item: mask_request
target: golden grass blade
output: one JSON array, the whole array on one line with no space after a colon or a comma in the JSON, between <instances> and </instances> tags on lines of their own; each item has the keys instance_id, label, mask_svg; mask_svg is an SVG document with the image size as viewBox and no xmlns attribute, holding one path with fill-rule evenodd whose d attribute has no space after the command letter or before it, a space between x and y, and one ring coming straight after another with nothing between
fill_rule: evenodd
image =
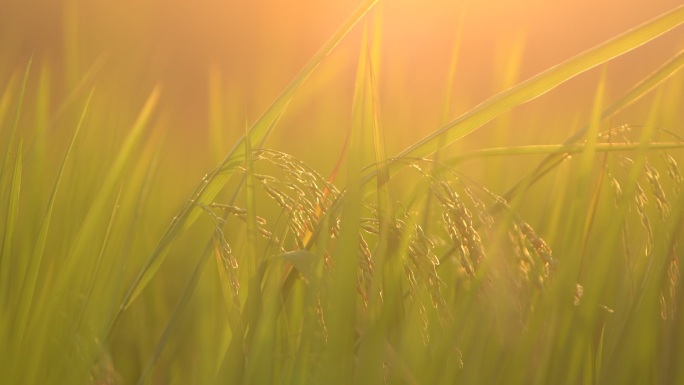
<instances>
[{"instance_id":1,"label":"golden grass blade","mask_svg":"<svg viewBox=\"0 0 684 385\"><path fill-rule=\"evenodd\" d=\"M543 72L514 87L503 92L487 100L478 106L434 132L400 153L398 157L411 157L420 158L428 156L441 148L441 143L448 145L477 129L492 119L513 108L536 98L555 88L561 84L584 72L638 47L673 29L684 22L684 4L658 17ZM367 176L367 181L373 176ZM375 174L375 170L370 173Z\"/></svg>"},{"instance_id":2,"label":"golden grass blade","mask_svg":"<svg viewBox=\"0 0 684 385\"><path fill-rule=\"evenodd\" d=\"M33 253L24 275L14 324L16 329L15 336L20 343L23 339L23 335L28 319L36 287L36 283L42 260L46 241L51 222L53 210L57 194L64 172L68 158L71 153L78 135L82 127L89 108L94 90L91 90L75 130L65 153L50 195L47 206L36 241Z\"/></svg>"},{"instance_id":3,"label":"golden grass blade","mask_svg":"<svg viewBox=\"0 0 684 385\"><path fill-rule=\"evenodd\" d=\"M163 261L166 248L181 228L189 226L202 213L196 209L196 203L210 204L228 181L232 168L241 162L244 152L244 135L234 146L227 156L217 166L211 173L206 176L196 190L192 197L183 207L179 213L174 219L151 254L127 293L113 322L115 323L120 313L127 308L154 275ZM350 30L364 15L375 4L376 0L365 0L352 15L305 66L249 131L252 141L262 143L272 126L288 103L295 92Z\"/></svg>"}]
</instances>

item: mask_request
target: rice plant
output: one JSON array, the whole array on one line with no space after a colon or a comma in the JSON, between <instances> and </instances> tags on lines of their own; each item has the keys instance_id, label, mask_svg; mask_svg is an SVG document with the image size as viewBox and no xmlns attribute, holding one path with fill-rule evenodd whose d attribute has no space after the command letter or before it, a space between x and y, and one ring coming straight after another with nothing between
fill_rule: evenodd
<instances>
[{"instance_id":1,"label":"rice plant","mask_svg":"<svg viewBox=\"0 0 684 385\"><path fill-rule=\"evenodd\" d=\"M393 128L383 125L379 84L380 41L371 17L375 1L364 1L292 80L212 170L187 182L166 168L163 83L112 106L92 76L102 65L96 62L65 100L51 100L50 88L56 81L44 62L39 69L33 56L24 67L3 73L0 100L1 147L5 150L0 168L0 307L0 373L7 384L234 384L407 384L502 383L511 384L684 383L681 277L680 267L684 217L681 119L683 51L675 55L611 104L606 104L606 71L598 85L589 122L575 125L566 142L453 151L452 145L492 120L591 70L654 40L684 23L684 7L680 6L487 99L392 157L385 143ZM331 172L268 144L295 94L338 45L357 29L361 32L347 139L341 152L310 146L336 165ZM470 164L504 158L514 167L517 159L534 156L538 161L518 182L499 190L472 174ZM644 101L649 103L644 121L614 124L615 116ZM179 199L172 188L180 183L189 197Z\"/></svg>"}]
</instances>

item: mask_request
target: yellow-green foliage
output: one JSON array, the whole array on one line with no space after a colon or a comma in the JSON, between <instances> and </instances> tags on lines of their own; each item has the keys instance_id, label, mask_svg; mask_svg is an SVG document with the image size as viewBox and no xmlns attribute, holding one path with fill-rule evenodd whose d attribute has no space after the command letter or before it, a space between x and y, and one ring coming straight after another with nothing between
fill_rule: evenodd
<instances>
[{"instance_id":1,"label":"yellow-green foliage","mask_svg":"<svg viewBox=\"0 0 684 385\"><path fill-rule=\"evenodd\" d=\"M684 52L680 52L611 103L605 92L611 73L604 68L588 123L567 122L568 139L562 143L497 146L458 152L448 146L501 115L684 24L684 5L503 91L437 129L399 154L388 153L386 140L393 129L382 124L381 99L394 97L380 93L381 19L372 13L376 1L364 1L214 167L216 151L226 151L225 143L208 143L204 158L192 159L169 138L175 125L173 112L163 105L164 83L117 89L97 76L112 58L95 61L89 69L77 68L77 30L67 29L67 68L63 80L45 57L30 57L23 68L0 67L0 146L3 150L0 176L0 383L13 384L504 384L684 383L684 297L681 286L684 231L684 179L681 174ZM271 140L295 93L344 39L352 39L361 30L353 91L341 108L351 107L347 139L341 151L306 142L310 163L284 152ZM224 140L227 121L221 71L209 64L209 117L205 135L215 141ZM614 125L616 114L633 109L643 119ZM506 158L506 168L480 174L478 165ZM450 84L461 49L457 43L451 68L444 78ZM523 128L504 124L496 128L532 138ZM498 175L518 177L519 181L502 187ZM53 101L53 89L66 86L65 97ZM521 170L517 162L524 157L534 166ZM448 92L445 116L454 91Z\"/></svg>"}]
</instances>

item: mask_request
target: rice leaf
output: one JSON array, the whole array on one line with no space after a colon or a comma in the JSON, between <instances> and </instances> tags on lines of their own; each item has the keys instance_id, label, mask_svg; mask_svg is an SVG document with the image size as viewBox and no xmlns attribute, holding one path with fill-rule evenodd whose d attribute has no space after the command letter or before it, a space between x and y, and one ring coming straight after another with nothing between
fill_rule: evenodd
<instances>
[{"instance_id":1,"label":"rice leaf","mask_svg":"<svg viewBox=\"0 0 684 385\"><path fill-rule=\"evenodd\" d=\"M673 76L678 71L684 66L684 49L682 49L677 54L638 83L602 112L601 119L604 120L619 112L638 100L657 86ZM590 125L586 124L578 130L564 142L564 146L548 156L529 174L523 178L509 189L502 197L508 200L512 199L518 192L523 190L538 180L545 174L558 165L561 160L565 158L565 152L575 152L571 149L587 132ZM596 148L600 151L601 144ZM565 151L566 148L571 151Z\"/></svg>"},{"instance_id":2,"label":"rice leaf","mask_svg":"<svg viewBox=\"0 0 684 385\"><path fill-rule=\"evenodd\" d=\"M564 154L575 154L584 152L587 144L574 144L570 145L560 144L551 144L549 145L530 145L490 148L467 152L447 159L443 162L449 166L453 166L469 160L492 157L520 156L531 155L543 155L563 153ZM597 143L594 148L595 153L610 152L634 151L641 145L637 143L618 143ZM659 150L680 149L684 147L684 142L655 142L649 141L644 147L650 150Z\"/></svg>"},{"instance_id":3,"label":"rice leaf","mask_svg":"<svg viewBox=\"0 0 684 385\"><path fill-rule=\"evenodd\" d=\"M293 265L306 281L310 281L316 277L316 271L319 257L307 250L297 250L284 253L278 255L277 258L283 258Z\"/></svg>"},{"instance_id":4,"label":"rice leaf","mask_svg":"<svg viewBox=\"0 0 684 385\"><path fill-rule=\"evenodd\" d=\"M585 148L581 155L580 164L580 173L582 180L578 181L579 191L586 191L590 189L592 184L589 180L591 176L597 154L595 150L597 143L602 121L601 116L603 101L605 97L606 79L605 66L604 71L596 93ZM589 199L589 209L584 219L581 242L582 241L580 261L580 266L582 266L587 256L587 250L589 243L589 237L596 215L598 208L599 199L605 173L605 166L600 168L599 174L595 183L593 191ZM607 162L607 154L604 154L603 165Z\"/></svg>"},{"instance_id":5,"label":"rice leaf","mask_svg":"<svg viewBox=\"0 0 684 385\"><path fill-rule=\"evenodd\" d=\"M516 86L494 96L421 140L400 153L397 157L423 158L435 152L444 146L450 144L477 129L492 119L513 108L536 98L555 88L565 82L584 72L632 50L646 43L671 30L684 22L684 4L656 18L618 36L580 54L531 78ZM370 181L377 171L372 170L365 180ZM395 164L390 162L390 172Z\"/></svg>"}]
</instances>

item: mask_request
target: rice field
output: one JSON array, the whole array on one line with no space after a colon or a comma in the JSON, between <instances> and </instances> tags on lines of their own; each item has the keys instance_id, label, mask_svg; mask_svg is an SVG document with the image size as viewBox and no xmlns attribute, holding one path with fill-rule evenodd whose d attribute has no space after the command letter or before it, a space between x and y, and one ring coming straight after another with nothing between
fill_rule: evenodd
<instances>
[{"instance_id":1,"label":"rice field","mask_svg":"<svg viewBox=\"0 0 684 385\"><path fill-rule=\"evenodd\" d=\"M450 4L436 0L424 6L371 0L325 6L274 1L258 5L127 2L7 2L0 29L0 312L0 383L15 384L684 384L684 329L681 261L684 236L684 140L683 5L656 3L653 16L608 34L597 26L580 50L569 36L565 54L533 50L543 39L513 26L555 31L547 22L561 16L530 12L542 5L505 8L504 2ZM477 57L477 51L492 49L481 21L500 20L499 53Z\"/></svg>"}]
</instances>

